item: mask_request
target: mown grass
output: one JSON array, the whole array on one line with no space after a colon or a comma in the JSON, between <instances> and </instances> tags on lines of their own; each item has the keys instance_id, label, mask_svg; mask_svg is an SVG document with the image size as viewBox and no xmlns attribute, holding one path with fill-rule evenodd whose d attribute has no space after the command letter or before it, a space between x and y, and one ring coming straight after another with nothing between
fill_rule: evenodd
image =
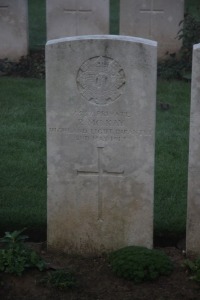
<instances>
[{"instance_id":1,"label":"mown grass","mask_svg":"<svg viewBox=\"0 0 200 300\"><path fill-rule=\"evenodd\" d=\"M200 20L200 1L198 0L186 0L185 3L185 9L186 13L189 13L193 15L196 19Z\"/></svg>"},{"instance_id":2,"label":"mown grass","mask_svg":"<svg viewBox=\"0 0 200 300\"><path fill-rule=\"evenodd\" d=\"M110 34L114 34L118 35L119 33L119 21L120 5L120 0L110 0Z\"/></svg>"},{"instance_id":3,"label":"mown grass","mask_svg":"<svg viewBox=\"0 0 200 300\"><path fill-rule=\"evenodd\" d=\"M20 229L21 227L38 228L42 229L46 228L46 167L45 104L44 81L34 79L0 78L1 99L1 110L0 129L2 144L0 151L0 166L1 170L0 177L0 223L1 229ZM189 110L189 103L190 83L175 81L158 81L158 102L170 103L170 109L166 111L161 109L158 105L157 116L156 145L155 192L155 231L157 235L172 233L179 235L185 231L186 213L187 173L188 145Z\"/></svg>"},{"instance_id":4,"label":"mown grass","mask_svg":"<svg viewBox=\"0 0 200 300\"><path fill-rule=\"evenodd\" d=\"M0 130L2 143L0 149L0 223L1 233L5 230L19 229L25 227L39 229L39 234L46 226L46 172L45 97L44 80L0 77L1 98L0 107ZM162 110L158 104L157 114L155 183L155 213L154 218L156 235L172 234L177 235L184 233L186 220L187 178L188 143L190 83L177 81L162 81L158 80L158 102L170 103L170 110ZM45 43L46 38L45 19L45 0L29 0L30 32L30 41L31 49L40 49ZM111 0L111 12L110 33L119 34L119 0ZM186 8L195 14L199 5L199 0L186 0Z\"/></svg>"},{"instance_id":5,"label":"mown grass","mask_svg":"<svg viewBox=\"0 0 200 300\"><path fill-rule=\"evenodd\" d=\"M190 84L182 81L163 81L159 80L158 83L157 101L163 103L168 103L170 106L169 110L163 110L158 104L157 115L156 140L156 153L155 176L155 230L156 234L162 235L163 233L173 235L179 235L184 233L186 221L187 184L188 150L189 126L190 94Z\"/></svg>"},{"instance_id":6,"label":"mown grass","mask_svg":"<svg viewBox=\"0 0 200 300\"><path fill-rule=\"evenodd\" d=\"M46 0L28 0L29 10L29 46L31 50L37 50L43 48L46 42Z\"/></svg>"},{"instance_id":7,"label":"mown grass","mask_svg":"<svg viewBox=\"0 0 200 300\"><path fill-rule=\"evenodd\" d=\"M20 228L26 226L33 226L37 227L46 226L46 164L45 133L45 112L44 81L33 79L5 78L0 78L1 99L0 106L0 133L1 137L0 158L0 224L1 230L11 228Z\"/></svg>"}]
</instances>

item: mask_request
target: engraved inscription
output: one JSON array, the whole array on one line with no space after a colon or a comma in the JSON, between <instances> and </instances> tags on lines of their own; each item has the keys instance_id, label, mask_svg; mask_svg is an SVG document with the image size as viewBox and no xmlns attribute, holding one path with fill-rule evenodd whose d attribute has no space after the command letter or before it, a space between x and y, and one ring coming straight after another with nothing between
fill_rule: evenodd
<instances>
[{"instance_id":1,"label":"engraved inscription","mask_svg":"<svg viewBox=\"0 0 200 300\"><path fill-rule=\"evenodd\" d=\"M109 129L101 128L103 129L93 128L88 129L84 128L66 128L56 127L52 127L48 129L48 133L49 135L60 134L68 136L70 136L76 141L93 141L93 142L97 141L108 142L123 142L123 141L131 139L133 136L138 137L145 138L152 137L153 131L151 130L141 130L119 129L115 129L107 128Z\"/></svg>"},{"instance_id":2,"label":"engraved inscription","mask_svg":"<svg viewBox=\"0 0 200 300\"><path fill-rule=\"evenodd\" d=\"M90 175L94 175L98 176L98 220L101 221L103 220L103 202L102 189L103 191L102 184L102 177L106 175L115 176L121 176L124 174L124 170L120 170L116 171L117 170L110 171L103 169L102 162L102 154L104 147L97 147L98 153L98 160L97 171L81 170L75 170L77 171L77 175L86 175L86 176Z\"/></svg>"},{"instance_id":3,"label":"engraved inscription","mask_svg":"<svg viewBox=\"0 0 200 300\"><path fill-rule=\"evenodd\" d=\"M77 78L77 83L78 89L82 96L91 103L99 105L104 105L109 104L115 101L123 94L125 83L125 75L124 71L118 62L117 62L111 58L103 56L98 56L100 57L95 57L91 58L82 64L82 65L78 71Z\"/></svg>"},{"instance_id":4,"label":"engraved inscription","mask_svg":"<svg viewBox=\"0 0 200 300\"><path fill-rule=\"evenodd\" d=\"M91 111L83 110L79 110L72 113L73 117L76 122L68 127L59 126L59 125L49 128L48 133L50 135L59 134L67 136L78 142L81 141L105 142L120 143L133 138L133 136L141 138L152 137L154 131L150 128L146 129L141 128L136 130L129 127L129 121L134 117L130 112L126 111L117 111L101 110Z\"/></svg>"}]
</instances>

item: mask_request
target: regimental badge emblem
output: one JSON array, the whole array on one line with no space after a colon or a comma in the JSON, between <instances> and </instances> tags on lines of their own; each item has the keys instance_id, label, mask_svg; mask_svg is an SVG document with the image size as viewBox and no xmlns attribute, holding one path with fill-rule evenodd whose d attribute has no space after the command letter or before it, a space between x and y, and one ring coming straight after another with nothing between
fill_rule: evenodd
<instances>
[{"instance_id":1,"label":"regimental badge emblem","mask_svg":"<svg viewBox=\"0 0 200 300\"><path fill-rule=\"evenodd\" d=\"M83 63L79 69L77 75L77 83L78 89L81 95L88 101L93 104L102 105L106 105L112 103L118 99L123 94L126 82L125 78L125 74L123 69L118 62L109 57L101 56L91 58Z\"/></svg>"}]
</instances>

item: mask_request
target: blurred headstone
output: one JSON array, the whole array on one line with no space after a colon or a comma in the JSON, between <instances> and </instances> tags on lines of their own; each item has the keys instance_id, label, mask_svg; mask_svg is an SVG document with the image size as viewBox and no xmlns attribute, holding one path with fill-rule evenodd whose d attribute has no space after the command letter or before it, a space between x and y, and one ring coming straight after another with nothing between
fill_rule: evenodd
<instances>
[{"instance_id":1,"label":"blurred headstone","mask_svg":"<svg viewBox=\"0 0 200 300\"><path fill-rule=\"evenodd\" d=\"M189 154L188 183L188 187L187 222L186 246L186 250L188 254L200 255L200 83L200 44L196 44L193 48L192 78L191 102L190 121L190 131Z\"/></svg>"},{"instance_id":2,"label":"blurred headstone","mask_svg":"<svg viewBox=\"0 0 200 300\"><path fill-rule=\"evenodd\" d=\"M47 27L47 40L70 36L88 35L101 34L109 34L109 0L55 0L47 0L46 3Z\"/></svg>"},{"instance_id":3,"label":"blurred headstone","mask_svg":"<svg viewBox=\"0 0 200 300\"><path fill-rule=\"evenodd\" d=\"M181 28L179 24L184 18L184 0L120 0L120 34L124 35L141 37L150 39L154 40L158 42L158 58L165 58L166 53L175 53L179 51L181 47L181 41L177 37L178 32Z\"/></svg>"},{"instance_id":4,"label":"blurred headstone","mask_svg":"<svg viewBox=\"0 0 200 300\"><path fill-rule=\"evenodd\" d=\"M0 59L4 59L6 58L11 61L18 61L22 56L26 56L28 53L28 4L27 0L0 0L0 41L1 39L0 48Z\"/></svg>"}]
</instances>

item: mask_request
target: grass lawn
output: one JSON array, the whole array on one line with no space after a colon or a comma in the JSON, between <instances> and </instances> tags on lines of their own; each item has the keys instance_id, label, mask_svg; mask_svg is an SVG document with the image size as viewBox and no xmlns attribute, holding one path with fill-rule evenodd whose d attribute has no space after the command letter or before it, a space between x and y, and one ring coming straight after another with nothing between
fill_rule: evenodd
<instances>
[{"instance_id":1,"label":"grass lawn","mask_svg":"<svg viewBox=\"0 0 200 300\"><path fill-rule=\"evenodd\" d=\"M0 166L1 170L0 177L0 231L19 229L23 227L45 229L46 225L46 145L45 122L45 80L0 77L1 98L0 109L1 114L0 123L0 130L2 142L0 150ZM155 229L156 235L171 234L180 235L185 232L186 215L187 181L188 139L190 92L190 83L177 81L164 81L158 80L158 102L169 103L171 109L164 111L158 104L157 117L156 143L155 190ZM46 38L45 0L29 0L30 49L38 49L44 46ZM110 25L110 33L119 34L119 0L111 0L110 5L111 18ZM200 16L200 7L199 0L186 0L186 10L197 16Z\"/></svg>"},{"instance_id":2,"label":"grass lawn","mask_svg":"<svg viewBox=\"0 0 200 300\"><path fill-rule=\"evenodd\" d=\"M119 18L120 6L119 8L120 4L120 0L110 0L110 34L119 34Z\"/></svg>"},{"instance_id":3,"label":"grass lawn","mask_svg":"<svg viewBox=\"0 0 200 300\"><path fill-rule=\"evenodd\" d=\"M190 93L190 84L182 81L158 81L158 86L157 101L171 104L170 105L170 109L166 111L159 108L158 105L157 114L156 143L155 185L155 230L157 234L161 235L165 232L171 235L178 235L184 232L186 220L187 183L188 151L189 125Z\"/></svg>"},{"instance_id":4,"label":"grass lawn","mask_svg":"<svg viewBox=\"0 0 200 300\"><path fill-rule=\"evenodd\" d=\"M1 230L19 229L24 227L45 229L46 225L46 156L45 113L45 101L44 80L11 78L0 78L0 88L2 96L1 107L0 132L3 143L0 149L0 166L1 170L0 177L0 224ZM189 106L190 84L185 82L173 81L158 81L158 101L170 103L170 109L166 111L158 107L157 114L156 147L155 192L155 230L157 235L162 235L167 233L180 235L185 232L186 212L187 170L189 111Z\"/></svg>"},{"instance_id":5,"label":"grass lawn","mask_svg":"<svg viewBox=\"0 0 200 300\"><path fill-rule=\"evenodd\" d=\"M186 0L185 3L185 8L186 12L187 12L193 15L193 17L194 15L196 19L200 20L200 1L198 0Z\"/></svg>"},{"instance_id":6,"label":"grass lawn","mask_svg":"<svg viewBox=\"0 0 200 300\"><path fill-rule=\"evenodd\" d=\"M0 122L0 133L2 142L0 149L0 208L0 225L1 231L10 228L21 228L25 226L46 227L46 160L45 137L45 111L44 80L9 78L0 78L1 101L0 106L0 111L1 115Z\"/></svg>"},{"instance_id":7,"label":"grass lawn","mask_svg":"<svg viewBox=\"0 0 200 300\"><path fill-rule=\"evenodd\" d=\"M28 0L29 10L29 39L30 49L32 50L36 50L42 48L44 48L44 46L46 42L46 0Z\"/></svg>"}]
</instances>

